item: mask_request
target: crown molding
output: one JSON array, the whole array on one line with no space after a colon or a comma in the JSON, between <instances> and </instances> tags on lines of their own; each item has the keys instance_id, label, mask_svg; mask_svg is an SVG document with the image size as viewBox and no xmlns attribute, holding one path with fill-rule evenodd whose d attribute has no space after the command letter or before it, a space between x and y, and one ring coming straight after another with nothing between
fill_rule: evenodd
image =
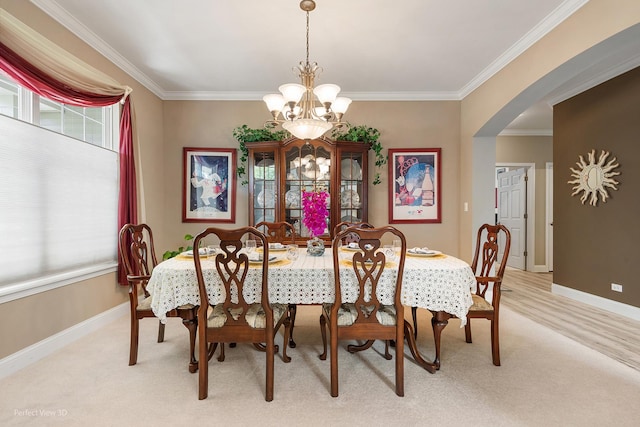
<instances>
[{"instance_id":1,"label":"crown molding","mask_svg":"<svg viewBox=\"0 0 640 427\"><path fill-rule=\"evenodd\" d=\"M460 100L467 96L484 83L537 42L562 22L588 2L588 0L566 0L552 12L538 25L525 34L522 38L506 51L460 90Z\"/></svg>"},{"instance_id":2,"label":"crown molding","mask_svg":"<svg viewBox=\"0 0 640 427\"><path fill-rule=\"evenodd\" d=\"M500 136L553 136L553 129L505 129L497 135Z\"/></svg>"},{"instance_id":3,"label":"crown molding","mask_svg":"<svg viewBox=\"0 0 640 427\"><path fill-rule=\"evenodd\" d=\"M54 0L30 0L33 4L70 31L79 38L101 54L156 95L162 99L163 90L150 78L128 61L108 44L71 15Z\"/></svg>"},{"instance_id":4,"label":"crown molding","mask_svg":"<svg viewBox=\"0 0 640 427\"><path fill-rule=\"evenodd\" d=\"M624 73L640 66L640 53L638 55L631 57L624 61L613 65L589 79L584 81L577 85L573 85L570 89L550 97L546 101L551 107L570 98L590 89L598 85L616 77Z\"/></svg>"}]
</instances>

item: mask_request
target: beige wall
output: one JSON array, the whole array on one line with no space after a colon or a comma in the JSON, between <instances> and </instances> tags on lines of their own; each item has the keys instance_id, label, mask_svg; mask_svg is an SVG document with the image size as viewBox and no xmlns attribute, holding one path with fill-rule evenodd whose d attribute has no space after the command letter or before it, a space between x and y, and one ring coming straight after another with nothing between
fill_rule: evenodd
<instances>
[{"instance_id":1,"label":"beige wall","mask_svg":"<svg viewBox=\"0 0 640 427\"><path fill-rule=\"evenodd\" d=\"M92 279L76 283L36 295L1 304L0 311L0 359L114 307L128 301L127 288L117 285L114 272ZM21 0L0 0L1 7L51 40L83 60L106 73L120 82L133 88L132 98L134 102L137 116L137 127L145 182L162 182L163 170L157 166L163 162L162 101L124 72L50 18L29 2ZM164 216L162 208L164 201L162 186L148 185L150 194L147 200L148 219L160 227L164 225Z\"/></svg>"},{"instance_id":2,"label":"beige wall","mask_svg":"<svg viewBox=\"0 0 640 427\"><path fill-rule=\"evenodd\" d=\"M349 112L349 121L355 125L369 125L379 129L385 152L390 148L442 148L442 224L397 225L407 236L409 245L427 245L454 254L458 254L457 233L458 213L456 207L458 198L459 174L457 161L459 154L459 101L435 101L428 102L354 102ZM263 102L198 101L166 101L165 106L164 130L166 143L165 170L165 206L167 226L163 242L159 247L160 252L180 245L185 233L196 233L207 224L181 223L182 173L182 147L239 147L232 135L233 128L243 124L253 127L261 127L268 116ZM375 224L388 224L388 171L386 165L381 171L382 184L369 186L369 221ZM236 226L247 225L248 217L247 209L248 201L247 188L239 185L237 191ZM369 171L375 168L373 155L369 155Z\"/></svg>"},{"instance_id":3,"label":"beige wall","mask_svg":"<svg viewBox=\"0 0 640 427\"><path fill-rule=\"evenodd\" d=\"M549 136L499 136L496 140L496 163L535 163L535 208L534 212L535 222L534 226L535 242L533 265L542 266L546 264L546 223L545 219L546 211L546 162L553 162L553 138ZM531 261L527 261L528 269L532 269Z\"/></svg>"}]
</instances>

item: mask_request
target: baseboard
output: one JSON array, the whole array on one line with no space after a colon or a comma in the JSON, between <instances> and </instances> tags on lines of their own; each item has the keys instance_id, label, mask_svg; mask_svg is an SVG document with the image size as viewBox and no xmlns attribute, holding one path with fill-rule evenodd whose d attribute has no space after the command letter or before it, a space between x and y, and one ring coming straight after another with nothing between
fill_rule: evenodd
<instances>
[{"instance_id":1,"label":"baseboard","mask_svg":"<svg viewBox=\"0 0 640 427\"><path fill-rule=\"evenodd\" d=\"M60 332L30 346L8 356L0 360L0 379L8 376L30 365L88 334L97 330L124 315L129 314L129 302L126 302Z\"/></svg>"},{"instance_id":2,"label":"baseboard","mask_svg":"<svg viewBox=\"0 0 640 427\"><path fill-rule=\"evenodd\" d=\"M545 264L543 265L534 265L530 271L532 272L539 273L545 273L549 272L548 266Z\"/></svg>"},{"instance_id":3,"label":"baseboard","mask_svg":"<svg viewBox=\"0 0 640 427\"><path fill-rule=\"evenodd\" d=\"M580 302L624 316L640 322L640 308L608 299L571 288L566 287L552 283L551 292Z\"/></svg>"}]
</instances>

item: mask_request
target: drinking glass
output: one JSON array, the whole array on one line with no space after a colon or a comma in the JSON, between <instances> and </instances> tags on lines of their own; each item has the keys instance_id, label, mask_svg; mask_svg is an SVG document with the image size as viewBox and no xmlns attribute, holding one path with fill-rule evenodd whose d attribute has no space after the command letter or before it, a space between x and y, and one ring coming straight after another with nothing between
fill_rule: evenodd
<instances>
[{"instance_id":1,"label":"drinking glass","mask_svg":"<svg viewBox=\"0 0 640 427\"><path fill-rule=\"evenodd\" d=\"M391 245L384 245L383 248L383 252L387 261L394 261L396 257L396 255L395 248Z\"/></svg>"},{"instance_id":2,"label":"drinking glass","mask_svg":"<svg viewBox=\"0 0 640 427\"><path fill-rule=\"evenodd\" d=\"M398 257L400 254L400 252L402 244L400 239L394 239L392 243L393 249L397 255Z\"/></svg>"},{"instance_id":3,"label":"drinking glass","mask_svg":"<svg viewBox=\"0 0 640 427\"><path fill-rule=\"evenodd\" d=\"M287 246L287 251L286 256L289 260L293 261L297 259L299 254L298 253L298 246L296 245L292 244Z\"/></svg>"},{"instance_id":4,"label":"drinking glass","mask_svg":"<svg viewBox=\"0 0 640 427\"><path fill-rule=\"evenodd\" d=\"M252 239L247 239L245 244L247 253L251 255L254 251L255 253L256 245L256 241Z\"/></svg>"}]
</instances>

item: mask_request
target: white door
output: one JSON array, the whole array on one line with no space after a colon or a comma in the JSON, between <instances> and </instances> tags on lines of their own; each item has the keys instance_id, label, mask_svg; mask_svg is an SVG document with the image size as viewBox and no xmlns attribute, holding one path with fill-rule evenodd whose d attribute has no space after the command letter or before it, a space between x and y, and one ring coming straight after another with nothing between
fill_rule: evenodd
<instances>
[{"instance_id":1,"label":"white door","mask_svg":"<svg viewBox=\"0 0 640 427\"><path fill-rule=\"evenodd\" d=\"M523 168L502 173L498 175L498 222L508 228L511 234L511 245L507 265L514 268L526 270L526 170ZM499 248L504 247L499 241Z\"/></svg>"}]
</instances>

